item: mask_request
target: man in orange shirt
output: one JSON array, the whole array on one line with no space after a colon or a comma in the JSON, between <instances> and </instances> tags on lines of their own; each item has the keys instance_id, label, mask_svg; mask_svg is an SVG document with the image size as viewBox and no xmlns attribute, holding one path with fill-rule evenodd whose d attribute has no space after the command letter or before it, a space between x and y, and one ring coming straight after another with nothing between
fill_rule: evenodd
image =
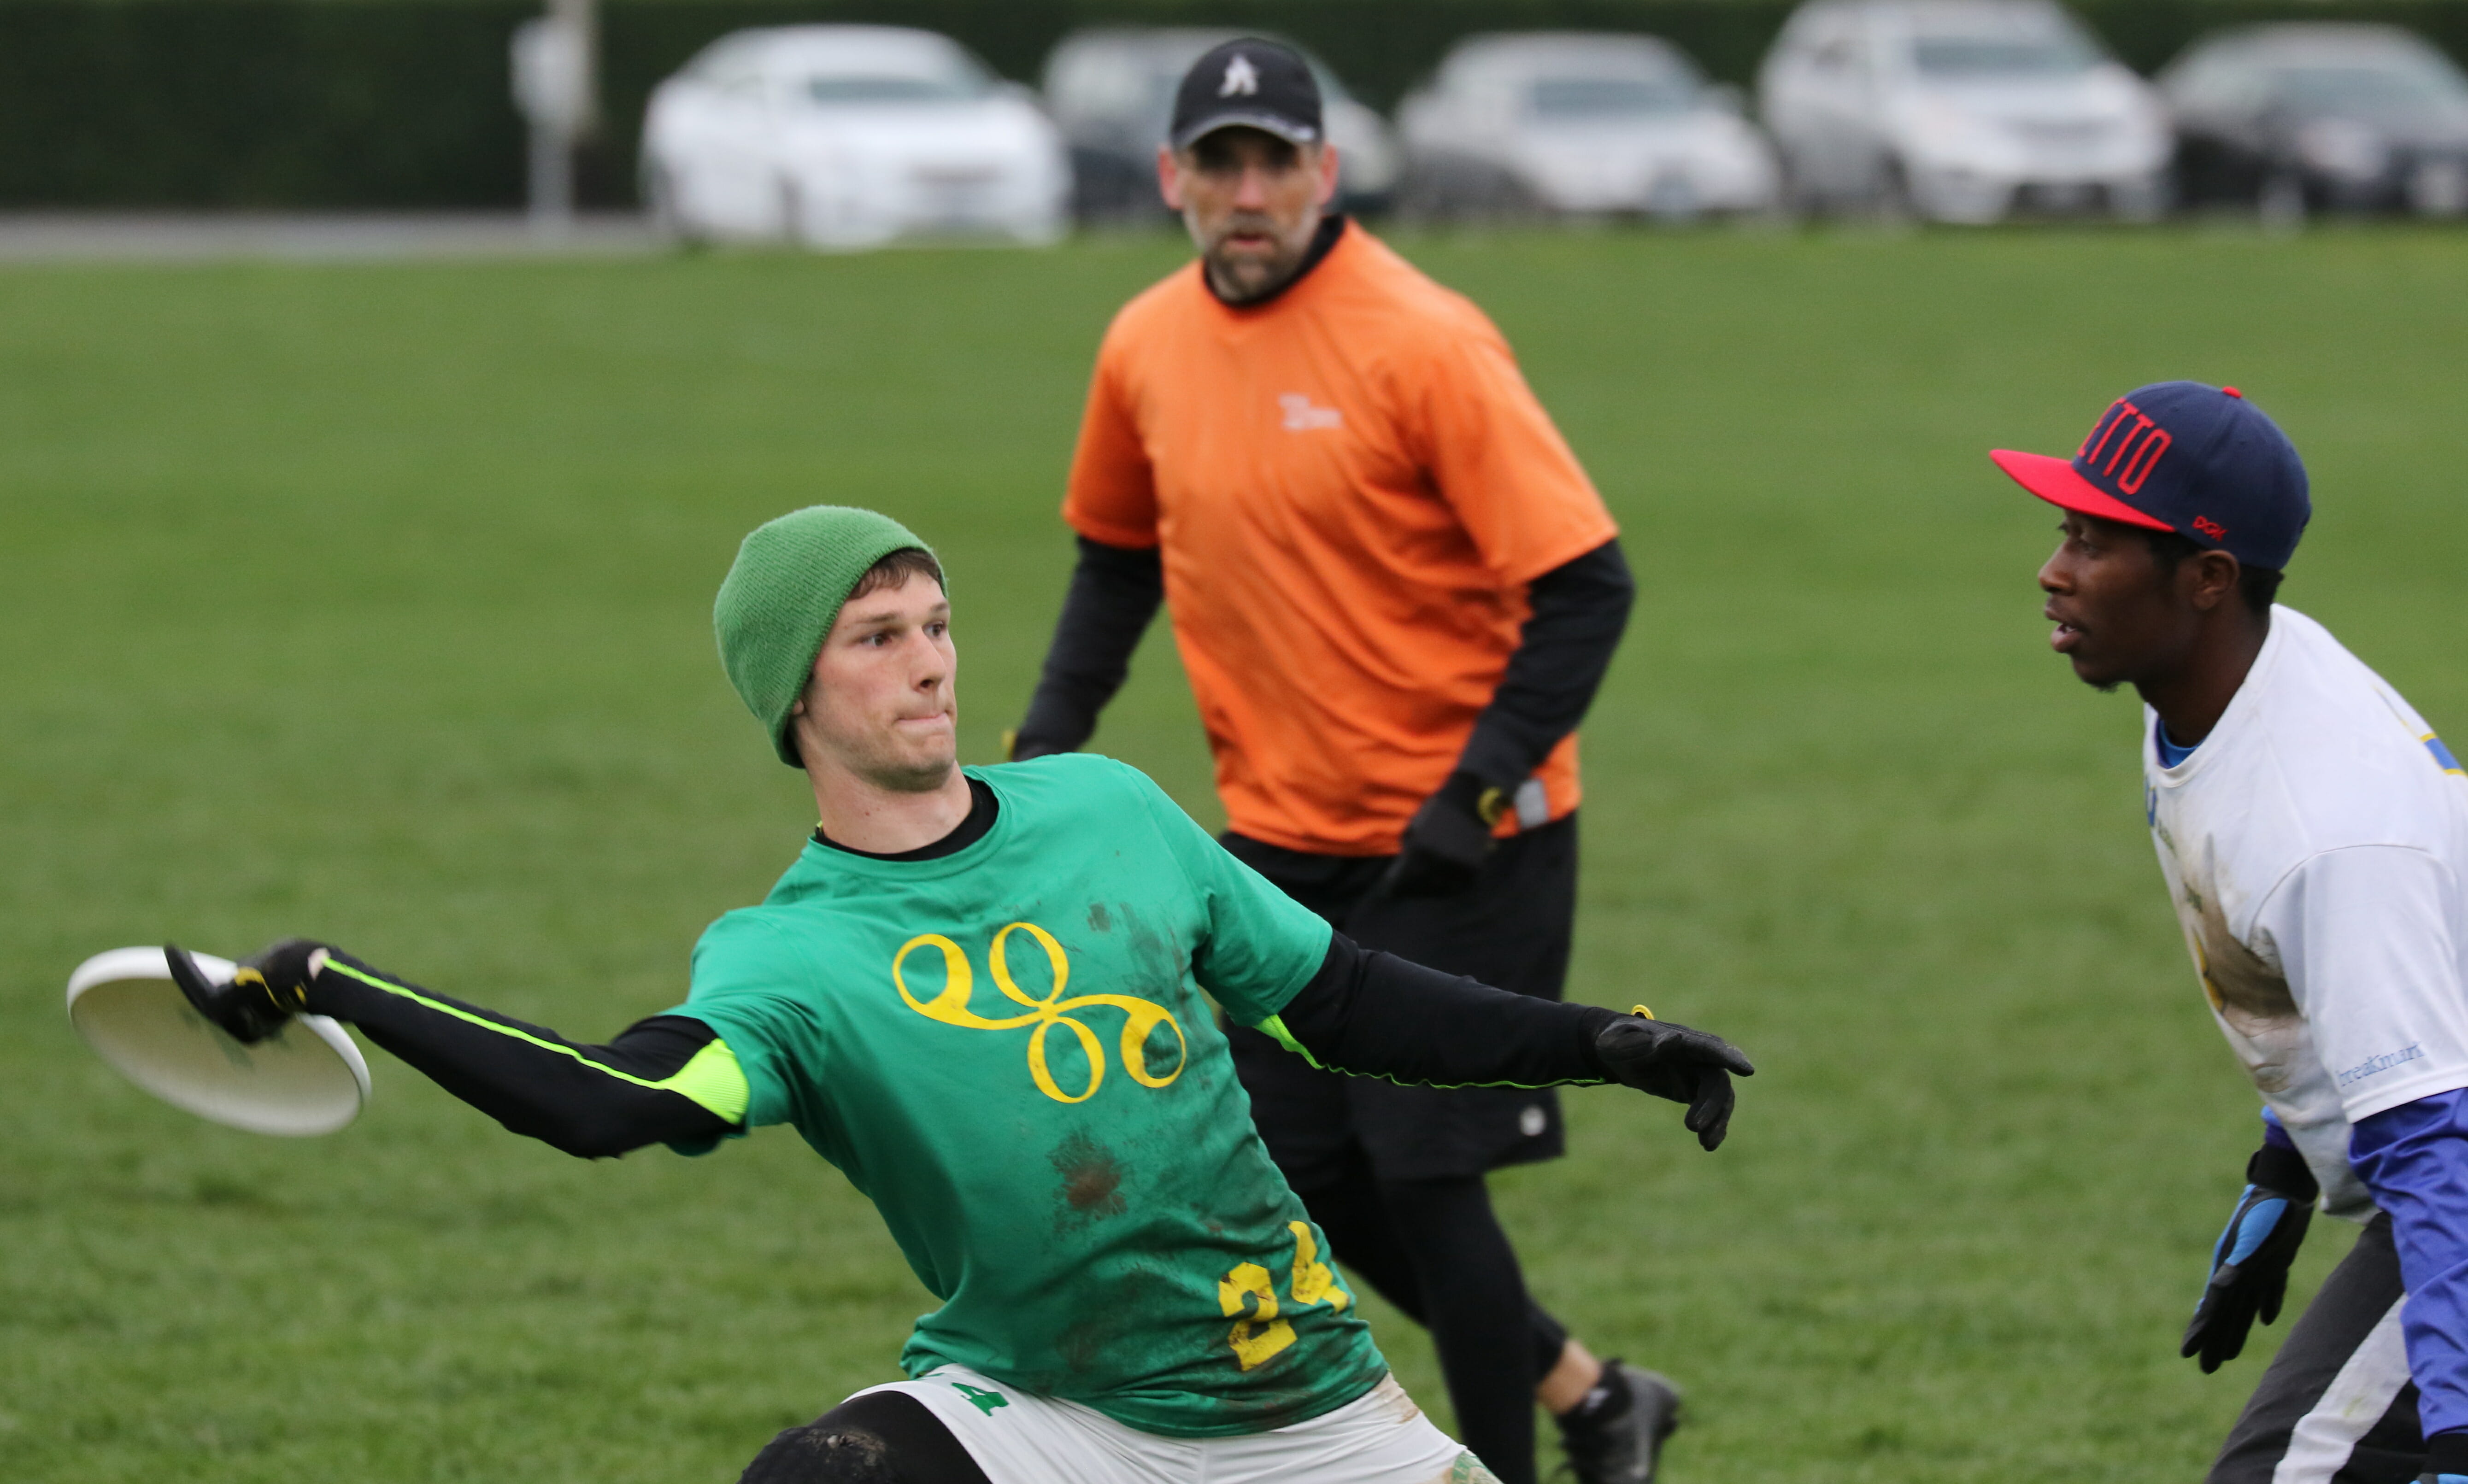
<instances>
[{"instance_id":1,"label":"man in orange shirt","mask_svg":"<svg viewBox=\"0 0 2468 1484\"><path fill-rule=\"evenodd\" d=\"M1574 923L1576 727L1610 662L1634 595L1611 518L1486 316L1326 207L1338 176L1310 70L1291 49L1248 38L1212 50L1185 77L1158 170L1166 202L1183 214L1201 259L1138 296L1115 318L1099 354L1063 509L1081 554L1040 684L1013 746L1021 759L1085 744L1159 602L1165 601L1212 748L1231 852L1360 943L1515 992L1559 998ZM1529 1297L1483 1181L1488 1170L1561 1153L1559 1107L1551 1091L1504 1086L1440 1090L1331 1076L1237 1026L1229 1032L1263 1139L1348 1267L1432 1331L1467 1445L1510 1484L1533 1478L1533 1398L1556 1414L1580 1480L1646 1484L1677 1415L1677 1391L1651 1371L1593 1358Z\"/></svg>"}]
</instances>

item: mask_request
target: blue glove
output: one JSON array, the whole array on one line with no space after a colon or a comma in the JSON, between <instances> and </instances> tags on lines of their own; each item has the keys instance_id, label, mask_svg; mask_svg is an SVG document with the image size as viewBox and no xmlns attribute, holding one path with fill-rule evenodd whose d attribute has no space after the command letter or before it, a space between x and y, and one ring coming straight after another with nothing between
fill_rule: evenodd
<instances>
[{"instance_id":1,"label":"blue glove","mask_svg":"<svg viewBox=\"0 0 2468 1484\"><path fill-rule=\"evenodd\" d=\"M2240 1354L2254 1319L2268 1325L2277 1318L2285 1294L2288 1271L2312 1217L2312 1194L2297 1194L2258 1183L2248 1183L2215 1246L2208 1280L2182 1340L2180 1355L2198 1358L2205 1375ZM2265 1153L2293 1156L2292 1153L2272 1148Z\"/></svg>"}]
</instances>

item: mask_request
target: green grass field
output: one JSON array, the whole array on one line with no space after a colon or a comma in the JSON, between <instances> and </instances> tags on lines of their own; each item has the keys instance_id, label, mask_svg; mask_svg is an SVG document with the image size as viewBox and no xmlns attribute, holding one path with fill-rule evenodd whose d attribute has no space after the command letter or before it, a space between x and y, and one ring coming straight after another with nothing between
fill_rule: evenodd
<instances>
[{"instance_id":1,"label":"green grass field","mask_svg":"<svg viewBox=\"0 0 2468 1484\"><path fill-rule=\"evenodd\" d=\"M0 1476L14 1481L727 1481L768 1435L892 1373L907 1322L930 1304L864 1204L784 1129L693 1163L657 1152L589 1166L507 1134L377 1052L375 1103L339 1137L278 1143L202 1125L123 1084L77 1042L58 1008L67 970L102 947L172 939L227 952L305 931L443 989L595 1038L680 998L689 946L711 917L760 897L811 822L801 778L772 762L714 662L708 601L743 530L796 504L860 501L900 513L944 549L959 607L965 755L987 762L1025 700L1069 562L1055 507L1094 342L1112 308L1180 257L1162 238L1020 253L577 263L0 271ZM1594 1345L1673 1372L1695 1416L1669 1456L1673 1483L2192 1479L2261 1369L2257 1352L2208 1379L2173 1351L2254 1133L2253 1100L2204 1014L2142 832L2131 698L2088 693L2047 651L2032 581L2054 517L1995 474L1987 446L2068 450L2111 395L2165 376L2237 382L2288 426L2311 463L2319 514L2286 589L2442 723L2465 730L2467 238L2393 230L2279 240L2205 233L1862 236L1583 235L1404 240L1417 261L1491 309L1622 520L1643 598L1588 734L1587 879L1573 994L1722 1028L1759 1060L1725 1150L1700 1155L1669 1106L1609 1090L1572 1094L1572 1157L1497 1180L1535 1289ZM1154 639L1096 743L1149 769L1213 825L1204 755L1170 647ZM1374 1303L1376 1329L1411 1390L1446 1416L1422 1336ZM2309 1294L2348 1236L2319 1222L2297 1286Z\"/></svg>"}]
</instances>

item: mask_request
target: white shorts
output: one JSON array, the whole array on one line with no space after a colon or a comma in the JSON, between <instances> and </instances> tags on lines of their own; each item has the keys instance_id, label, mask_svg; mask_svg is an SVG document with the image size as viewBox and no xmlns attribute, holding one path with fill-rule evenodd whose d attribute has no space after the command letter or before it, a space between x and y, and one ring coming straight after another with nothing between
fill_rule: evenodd
<instances>
[{"instance_id":1,"label":"white shorts","mask_svg":"<svg viewBox=\"0 0 2468 1484\"><path fill-rule=\"evenodd\" d=\"M1369 1393L1326 1414L1273 1430L1221 1438L1176 1438L1139 1431L1078 1403L1035 1396L960 1366L944 1366L922 1378L869 1389L857 1395L894 1390L914 1397L949 1429L994 1484L1268 1484L1271 1481L1308 1481L1312 1484L1498 1484L1477 1459L1430 1424L1392 1377L1384 1377Z\"/></svg>"}]
</instances>

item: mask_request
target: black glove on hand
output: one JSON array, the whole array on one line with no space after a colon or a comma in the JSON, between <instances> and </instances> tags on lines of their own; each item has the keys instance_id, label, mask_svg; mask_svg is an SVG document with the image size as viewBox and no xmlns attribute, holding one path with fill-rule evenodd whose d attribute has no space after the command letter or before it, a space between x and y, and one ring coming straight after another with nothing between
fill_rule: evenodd
<instances>
[{"instance_id":1,"label":"black glove on hand","mask_svg":"<svg viewBox=\"0 0 2468 1484\"><path fill-rule=\"evenodd\" d=\"M1639 1006L1639 1012L1614 1021L1596 1036L1595 1051L1606 1071L1620 1083L1662 1098L1690 1105L1683 1124L1709 1153L1723 1143L1735 1099L1729 1077L1753 1075L1754 1066L1740 1050L1717 1036L1654 1018Z\"/></svg>"},{"instance_id":2,"label":"black glove on hand","mask_svg":"<svg viewBox=\"0 0 2468 1484\"><path fill-rule=\"evenodd\" d=\"M2205 1375L2240 1354L2255 1318L2267 1326L2276 1319L2285 1295L2288 1270L2310 1223L2317 1184L2301 1157L2292 1151L2266 1145L2248 1164L2248 1182L2214 1248L2210 1276L2182 1342L2181 1356L2197 1358Z\"/></svg>"},{"instance_id":3,"label":"black glove on hand","mask_svg":"<svg viewBox=\"0 0 2468 1484\"><path fill-rule=\"evenodd\" d=\"M1380 894L1397 898L1424 898L1456 895L1472 889L1494 842L1493 828L1507 805L1503 793L1473 774L1459 771L1422 805L1404 831L1400 854L1374 889Z\"/></svg>"},{"instance_id":4,"label":"black glove on hand","mask_svg":"<svg viewBox=\"0 0 2468 1484\"><path fill-rule=\"evenodd\" d=\"M212 984L190 954L174 946L165 946L166 961L177 985L197 1012L243 1043L255 1043L275 1033L292 1016L304 1008L311 954L327 946L310 941L295 939L279 942L239 965L233 981L225 984Z\"/></svg>"}]
</instances>

